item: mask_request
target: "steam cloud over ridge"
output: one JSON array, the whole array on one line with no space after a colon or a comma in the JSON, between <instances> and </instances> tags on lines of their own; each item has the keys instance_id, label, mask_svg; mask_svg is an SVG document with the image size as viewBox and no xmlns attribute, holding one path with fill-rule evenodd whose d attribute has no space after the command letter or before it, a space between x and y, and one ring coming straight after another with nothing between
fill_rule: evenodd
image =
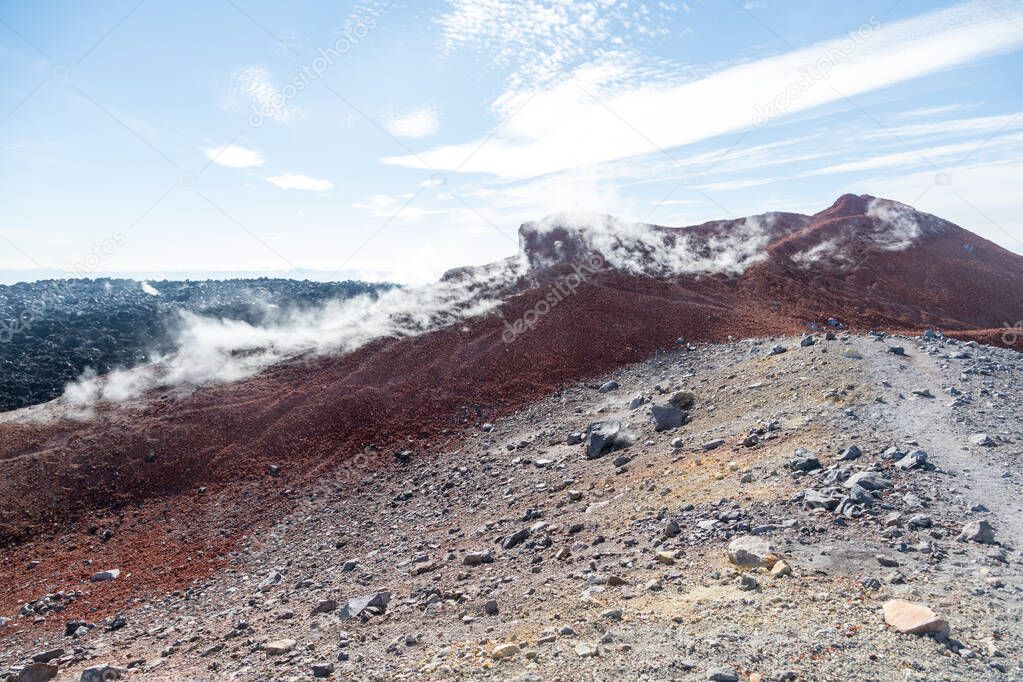
<instances>
[{"instance_id":1,"label":"steam cloud over ridge","mask_svg":"<svg viewBox=\"0 0 1023 682\"><path fill-rule=\"evenodd\" d=\"M770 213L717 224L712 232L700 232L690 229L675 230L639 223L632 223L610 216L582 213L552 215L537 223L527 223L522 231L555 241L544 250L539 262L564 261L579 253L598 253L609 267L634 275L660 277L721 274L732 276L740 275L751 265L767 257L766 247L776 235L779 214Z\"/></svg>"},{"instance_id":2,"label":"steam cloud over ridge","mask_svg":"<svg viewBox=\"0 0 1023 682\"><path fill-rule=\"evenodd\" d=\"M90 371L66 388L62 400L74 407L85 407L99 401L117 402L138 397L151 389L237 381L246 378L275 363L304 354L348 353L378 338L414 336L492 311L500 302L492 293L513 281L521 274L520 262L509 260L473 270L472 276L411 288L394 288L375 297L363 295L341 301L333 301L310 309L285 311L266 324L255 325L239 320L209 317L182 311L176 352L139 367L116 371L101 377Z\"/></svg>"},{"instance_id":3,"label":"steam cloud over ridge","mask_svg":"<svg viewBox=\"0 0 1023 682\"><path fill-rule=\"evenodd\" d=\"M577 262L597 256L604 267L632 275L659 278L712 276L739 277L754 265L768 258L772 243L791 235L811 235L815 226L841 214L829 215L841 202L814 217L788 213L768 213L737 220L717 221L689 228L668 228L626 221L607 215L579 213L553 215L521 226L519 256L485 266L454 271L437 283L417 287L393 289L375 296L364 295L303 310L289 310L272 315L262 324L181 312L176 351L146 365L99 376L89 371L65 389L62 400L76 409L101 401L117 402L135 398L153 389L230 382L244 379L279 361L307 354L346 354L378 338L415 336L494 311L523 275L546 266ZM955 226L896 202L865 197L852 199L861 202L859 220L841 226L828 237L791 255L791 260L803 267L830 265L843 267L852 262L849 252L857 243L881 251L903 251L925 235L934 236Z\"/></svg>"}]
</instances>

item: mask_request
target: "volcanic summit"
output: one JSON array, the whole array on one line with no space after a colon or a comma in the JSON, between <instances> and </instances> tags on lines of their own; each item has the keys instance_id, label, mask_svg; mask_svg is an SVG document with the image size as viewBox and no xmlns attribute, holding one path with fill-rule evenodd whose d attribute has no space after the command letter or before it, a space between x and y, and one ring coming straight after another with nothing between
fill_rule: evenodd
<instances>
[{"instance_id":1,"label":"volcanic summit","mask_svg":"<svg viewBox=\"0 0 1023 682\"><path fill-rule=\"evenodd\" d=\"M243 677L263 667L238 668L243 651L263 651L260 661L305 661L338 644L334 598L376 594L347 641L370 657L395 636L399 663L373 663L372 677L441 673L432 660L449 641L465 642L462 662L486 661L457 674L503 676L494 663L511 658L508 670L551 655L526 653L545 626L574 636L568 657L622 656L622 670L639 670L617 631L637 639L646 621L660 634L688 618L661 593L732 602L740 589L760 598L769 575L718 570L719 544L747 534L753 555L770 539L795 567L821 590L848 590L851 573L792 548L835 524L842 552L852 554L862 528L903 528L908 542L930 544L912 555L913 570L922 569L961 520L943 505L917 527L904 524L918 510L868 489L853 503L832 489L856 473L845 464L867 452L875 474L908 496L921 495L927 469L882 455L891 447L903 458L927 439L941 452L967 437L951 425L925 436L940 407L933 398L953 383L980 399L977 366L1012 374L1006 393L1023 390L1018 353L976 344L1004 342L1002 324L1023 318L1023 259L959 226L891 200L845 194L819 214L769 213L684 227L632 224L610 216L566 213L520 226L520 253L500 263L451 271L430 288L382 293L381 333L340 337L334 316L313 334L265 335L270 361L249 363L236 380L170 382L180 372L138 367L140 390L120 402L98 388L85 408L66 399L5 414L0 422L2 576L9 588L0 603L12 647L62 635L67 620L89 624L81 637L107 637L96 624L125 612L128 624L172 604L204 622L213 607L266 632L183 632L157 667L190 675L212 662ZM510 598L504 574L521 576L526 601L551 589L574 598L562 613L574 626L543 610L543 623ZM618 435L623 454L590 458L589 428L598 421ZM310 612L324 623L292 638L281 623ZM127 645L151 666L159 638L141 634ZM904 423L886 409L919 393L933 402L911 403ZM1018 414L1007 436L989 439L999 447L1019 450ZM616 622L606 642L579 622ZM652 404L675 411L666 423L641 417ZM225 348L223 361L264 357L252 349ZM400 634L437 616L434 637ZM354 661L331 649L326 655L357 677ZM982 413L963 412L963 422L990 429ZM902 514L903 521L882 521L883 504ZM810 452L793 469L787 461L796 447ZM843 460L835 449L856 444L860 455ZM210 607L182 606L181 591ZM498 653L497 636L522 642ZM92 575L106 568L120 571L112 580ZM953 356L970 367L949 373ZM660 675L676 664L655 659ZM380 619L388 636L369 632ZM287 642L307 636L308 650Z\"/></svg>"}]
</instances>

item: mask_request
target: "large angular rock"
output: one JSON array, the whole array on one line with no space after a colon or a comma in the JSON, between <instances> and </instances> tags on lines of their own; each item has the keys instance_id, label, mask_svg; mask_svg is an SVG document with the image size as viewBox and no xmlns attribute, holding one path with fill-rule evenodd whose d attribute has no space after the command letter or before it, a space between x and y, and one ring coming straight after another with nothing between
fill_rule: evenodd
<instances>
[{"instance_id":1,"label":"large angular rock","mask_svg":"<svg viewBox=\"0 0 1023 682\"><path fill-rule=\"evenodd\" d=\"M856 504L869 507L875 503L875 498L871 492L859 485L854 485L849 488L847 497L844 499ZM838 505L842 507L842 501Z\"/></svg>"},{"instance_id":2,"label":"large angular rock","mask_svg":"<svg viewBox=\"0 0 1023 682\"><path fill-rule=\"evenodd\" d=\"M885 602L882 606L885 622L890 626L904 634L920 635L930 633L939 633L946 632L948 628L947 622L937 616L935 612L925 605L900 599L892 599Z\"/></svg>"},{"instance_id":3,"label":"large angular rock","mask_svg":"<svg viewBox=\"0 0 1023 682\"><path fill-rule=\"evenodd\" d=\"M967 523L963 528L957 539L960 541L981 543L982 544L996 544L995 535L995 530L992 524L985 520L979 520Z\"/></svg>"},{"instance_id":4,"label":"large angular rock","mask_svg":"<svg viewBox=\"0 0 1023 682\"><path fill-rule=\"evenodd\" d=\"M620 422L616 420L607 420L609 421L597 422L589 425L586 435L586 458L591 459L596 459L613 450L625 447L629 444L629 439L622 431Z\"/></svg>"},{"instance_id":5,"label":"large angular rock","mask_svg":"<svg viewBox=\"0 0 1023 682\"><path fill-rule=\"evenodd\" d=\"M58 670L58 666L47 663L35 662L23 667L16 677L12 676L6 679L13 679L19 682L46 682L57 676Z\"/></svg>"},{"instance_id":6,"label":"large angular rock","mask_svg":"<svg viewBox=\"0 0 1023 682\"><path fill-rule=\"evenodd\" d=\"M821 465L817 456L813 453L802 448L797 448L793 457L789 463L789 468L794 471L807 472L820 469Z\"/></svg>"},{"instance_id":7,"label":"large angular rock","mask_svg":"<svg viewBox=\"0 0 1023 682\"><path fill-rule=\"evenodd\" d=\"M523 528L507 536L502 543L502 549L509 550L526 541L530 536L531 532L529 528Z\"/></svg>"},{"instance_id":8,"label":"large angular rock","mask_svg":"<svg viewBox=\"0 0 1023 682\"><path fill-rule=\"evenodd\" d=\"M689 410L695 403L695 394L688 391L678 391L671 396L668 400L668 402L671 406L681 410Z\"/></svg>"},{"instance_id":9,"label":"large angular rock","mask_svg":"<svg viewBox=\"0 0 1023 682\"><path fill-rule=\"evenodd\" d=\"M892 482L877 472L863 471L852 475L844 484L846 488L851 488L858 486L866 490L871 491L888 489L892 487Z\"/></svg>"},{"instance_id":10,"label":"large angular rock","mask_svg":"<svg viewBox=\"0 0 1023 682\"><path fill-rule=\"evenodd\" d=\"M677 428L684 424L687 416L686 412L670 405L652 405L650 409L651 420L654 426L655 431L662 431Z\"/></svg>"},{"instance_id":11,"label":"large angular rock","mask_svg":"<svg viewBox=\"0 0 1023 682\"><path fill-rule=\"evenodd\" d=\"M270 656L280 655L292 651L298 643L293 639L281 639L269 642L263 646L263 649L266 654Z\"/></svg>"},{"instance_id":12,"label":"large angular rock","mask_svg":"<svg viewBox=\"0 0 1023 682\"><path fill-rule=\"evenodd\" d=\"M125 671L123 669L107 664L103 664L84 669L79 678L79 682L111 682L115 680L121 679Z\"/></svg>"},{"instance_id":13,"label":"large angular rock","mask_svg":"<svg viewBox=\"0 0 1023 682\"><path fill-rule=\"evenodd\" d=\"M500 660L513 657L515 655L520 651L519 645L514 643L503 643L495 646L491 652L490 657L496 660Z\"/></svg>"},{"instance_id":14,"label":"large angular rock","mask_svg":"<svg viewBox=\"0 0 1023 682\"><path fill-rule=\"evenodd\" d=\"M704 678L710 682L738 682L739 678L738 674L733 668L727 667L716 667L708 670Z\"/></svg>"},{"instance_id":15,"label":"large angular rock","mask_svg":"<svg viewBox=\"0 0 1023 682\"><path fill-rule=\"evenodd\" d=\"M842 498L811 489L805 491L803 498L803 505L804 509L812 510L817 509L824 509L828 511L832 511L837 508Z\"/></svg>"},{"instance_id":16,"label":"large angular rock","mask_svg":"<svg viewBox=\"0 0 1023 682\"><path fill-rule=\"evenodd\" d=\"M382 591L354 598L349 600L341 610L339 615L343 619L350 619L358 616L366 609L372 607L384 610L389 602L391 596L389 591Z\"/></svg>"},{"instance_id":17,"label":"large angular rock","mask_svg":"<svg viewBox=\"0 0 1023 682\"><path fill-rule=\"evenodd\" d=\"M970 436L969 440L971 444L979 446L989 447L995 445L994 441L987 433L976 433Z\"/></svg>"},{"instance_id":18,"label":"large angular rock","mask_svg":"<svg viewBox=\"0 0 1023 682\"><path fill-rule=\"evenodd\" d=\"M492 563L494 560L493 553L489 550L481 550L467 553L463 559L463 564L467 566L476 566L487 563Z\"/></svg>"},{"instance_id":19,"label":"large angular rock","mask_svg":"<svg viewBox=\"0 0 1023 682\"><path fill-rule=\"evenodd\" d=\"M926 452L918 449L912 451L897 461L895 465L902 469L908 470L925 467L927 463L928 456Z\"/></svg>"},{"instance_id":20,"label":"large angular rock","mask_svg":"<svg viewBox=\"0 0 1023 682\"><path fill-rule=\"evenodd\" d=\"M310 666L312 674L314 678L327 678L334 672L335 668L334 664L331 662L317 662L319 663L314 663Z\"/></svg>"},{"instance_id":21,"label":"large angular rock","mask_svg":"<svg viewBox=\"0 0 1023 682\"><path fill-rule=\"evenodd\" d=\"M860 458L863 454L861 449L857 445L853 444L845 448L839 457L839 461L851 461Z\"/></svg>"},{"instance_id":22,"label":"large angular rock","mask_svg":"<svg viewBox=\"0 0 1023 682\"><path fill-rule=\"evenodd\" d=\"M65 649L58 647L59 648L50 649L37 653L32 656L32 661L39 663L48 663L54 659L59 658L65 654Z\"/></svg>"},{"instance_id":23,"label":"large angular rock","mask_svg":"<svg viewBox=\"0 0 1023 682\"><path fill-rule=\"evenodd\" d=\"M779 559L772 545L764 538L748 535L742 535L734 538L728 545L728 554L730 562L742 568L772 567Z\"/></svg>"},{"instance_id":24,"label":"large angular rock","mask_svg":"<svg viewBox=\"0 0 1023 682\"><path fill-rule=\"evenodd\" d=\"M338 606L338 602L333 599L320 599L311 611L311 615L314 615L330 613L336 610Z\"/></svg>"}]
</instances>

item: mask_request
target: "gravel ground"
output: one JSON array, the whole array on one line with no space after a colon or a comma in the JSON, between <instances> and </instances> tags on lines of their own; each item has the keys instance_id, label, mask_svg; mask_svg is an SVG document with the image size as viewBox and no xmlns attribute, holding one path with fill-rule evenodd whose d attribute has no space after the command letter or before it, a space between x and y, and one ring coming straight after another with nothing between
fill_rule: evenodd
<instances>
[{"instance_id":1,"label":"gravel ground","mask_svg":"<svg viewBox=\"0 0 1023 682\"><path fill-rule=\"evenodd\" d=\"M0 665L28 680L31 673L78 680L85 669L108 664L107 678L220 680L393 679L652 680L1001 680L1023 678L1020 457L1023 447L1023 354L949 340L844 336L835 340L759 339L690 348L569 387L474 434L455 450L429 458L416 451L397 453L392 468L371 470L361 454L308 490L280 492L298 500L296 512L241 542L225 570L187 589L124 609L121 618L66 626L67 635L43 626L62 616L39 601L0 629ZM886 623L881 606L890 599L904 599L935 611L928 635L903 634ZM965 524L988 520L995 534L983 542L958 539ZM650 405L658 406L665 430L655 431ZM80 590L103 590L113 582L88 582ZM671 427L680 408L687 423ZM34 657L51 660L22 669Z\"/></svg>"}]
</instances>

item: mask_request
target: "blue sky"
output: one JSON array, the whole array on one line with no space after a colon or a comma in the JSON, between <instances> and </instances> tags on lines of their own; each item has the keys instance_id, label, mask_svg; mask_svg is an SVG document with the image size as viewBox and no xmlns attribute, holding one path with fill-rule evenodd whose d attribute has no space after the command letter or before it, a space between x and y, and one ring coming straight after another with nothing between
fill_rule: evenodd
<instances>
[{"instance_id":1,"label":"blue sky","mask_svg":"<svg viewBox=\"0 0 1023 682\"><path fill-rule=\"evenodd\" d=\"M453 0L437 2L297 2L128 0L99 3L13 2L0 5L0 267L6 280L30 278L41 271L93 276L266 272L423 282L453 266L490 262L514 253L517 225L557 211L594 210L633 220L675 225L776 210L816 212L847 191L890 197L945 217L1016 252L1023 252L1020 185L1023 180L1023 1L1010 1L813 3L775 0L662 2Z\"/></svg>"}]
</instances>

